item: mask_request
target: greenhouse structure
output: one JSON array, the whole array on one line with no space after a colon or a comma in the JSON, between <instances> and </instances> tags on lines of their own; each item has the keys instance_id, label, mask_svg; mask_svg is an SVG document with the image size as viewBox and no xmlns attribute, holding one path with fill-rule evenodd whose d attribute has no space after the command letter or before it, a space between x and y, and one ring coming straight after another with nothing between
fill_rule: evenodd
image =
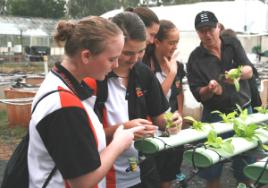
<instances>
[{"instance_id":1,"label":"greenhouse structure","mask_svg":"<svg viewBox=\"0 0 268 188\"><path fill-rule=\"evenodd\" d=\"M1 26L0 35L0 53L1 59L7 59L11 57L17 59L28 57L30 55L36 55L57 54L61 54L63 49L54 48L55 46L52 41L52 34L56 24L57 20L38 18L26 18L18 17L0 16L0 28Z\"/></svg>"}]
</instances>

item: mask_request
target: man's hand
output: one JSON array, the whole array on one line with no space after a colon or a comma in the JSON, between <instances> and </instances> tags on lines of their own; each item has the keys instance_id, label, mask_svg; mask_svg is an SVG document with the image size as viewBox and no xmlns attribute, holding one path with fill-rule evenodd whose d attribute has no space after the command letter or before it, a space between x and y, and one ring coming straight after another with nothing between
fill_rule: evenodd
<instances>
[{"instance_id":1,"label":"man's hand","mask_svg":"<svg viewBox=\"0 0 268 188\"><path fill-rule=\"evenodd\" d=\"M208 87L209 91L217 95L221 95L223 91L222 86L215 80L211 80L208 85Z\"/></svg>"}]
</instances>

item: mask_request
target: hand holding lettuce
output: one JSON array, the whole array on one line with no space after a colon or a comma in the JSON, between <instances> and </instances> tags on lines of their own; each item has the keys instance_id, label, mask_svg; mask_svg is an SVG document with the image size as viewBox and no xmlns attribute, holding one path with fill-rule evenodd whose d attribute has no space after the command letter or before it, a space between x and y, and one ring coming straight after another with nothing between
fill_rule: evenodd
<instances>
[{"instance_id":1,"label":"hand holding lettuce","mask_svg":"<svg viewBox=\"0 0 268 188\"><path fill-rule=\"evenodd\" d=\"M235 69L231 69L231 70L225 72L225 77L227 81L228 82L233 83L237 92L241 91L240 90L240 85L239 81L242 74L242 66L239 66L239 67Z\"/></svg>"}]
</instances>

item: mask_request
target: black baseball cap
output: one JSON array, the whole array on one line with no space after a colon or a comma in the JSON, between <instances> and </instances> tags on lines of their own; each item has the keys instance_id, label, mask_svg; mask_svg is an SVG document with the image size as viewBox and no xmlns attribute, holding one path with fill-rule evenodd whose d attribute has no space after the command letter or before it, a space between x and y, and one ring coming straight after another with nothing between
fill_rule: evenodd
<instances>
[{"instance_id":1,"label":"black baseball cap","mask_svg":"<svg viewBox=\"0 0 268 188\"><path fill-rule=\"evenodd\" d=\"M216 27L216 26L218 22L218 20L214 14L215 13L213 13L209 11L203 11L201 12L196 15L195 22L195 29L198 30L203 27L205 26L212 27Z\"/></svg>"}]
</instances>

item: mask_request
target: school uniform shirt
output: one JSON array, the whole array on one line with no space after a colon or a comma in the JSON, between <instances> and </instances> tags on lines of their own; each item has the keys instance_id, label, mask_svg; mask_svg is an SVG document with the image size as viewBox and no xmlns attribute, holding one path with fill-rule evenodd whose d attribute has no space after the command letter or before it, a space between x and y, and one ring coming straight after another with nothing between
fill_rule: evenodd
<instances>
[{"instance_id":1,"label":"school uniform shirt","mask_svg":"<svg viewBox=\"0 0 268 188\"><path fill-rule=\"evenodd\" d=\"M221 59L219 59L215 56L210 53L201 43L190 55L187 65L187 76L189 84L191 91L196 99L203 104L206 109L210 111L218 110L224 113L229 113L236 109L236 104L238 104L241 108L245 108L249 106L251 102L251 97L249 85L247 80L239 80L240 88L239 92L236 91L234 85L232 84L225 83L223 79L224 77L225 71L242 66L248 65L251 66L251 64L239 40L235 38L231 37L221 37ZM223 88L223 93L220 95L215 95L208 100L202 102L199 92L202 87L207 86L210 80L215 80L219 82Z\"/></svg>"},{"instance_id":2,"label":"school uniform shirt","mask_svg":"<svg viewBox=\"0 0 268 188\"><path fill-rule=\"evenodd\" d=\"M167 100L169 101L170 109L173 112L177 110L178 110L178 103L177 96L182 92L182 80L185 76L186 74L184 70L184 65L181 63L177 61L177 74L173 82L171 87L168 92L166 96ZM145 64L155 73L155 75L161 84L163 83L167 76L161 69L160 65L155 55L155 46L151 44L146 48L146 52L143 59Z\"/></svg>"},{"instance_id":3,"label":"school uniform shirt","mask_svg":"<svg viewBox=\"0 0 268 188\"><path fill-rule=\"evenodd\" d=\"M167 96L166 94L166 99L168 100L170 108L169 107L169 111L174 112L177 110L178 110L178 101L177 97L181 92L181 87L182 89L181 83L182 85L182 79L184 75L185 77L185 73L183 69L182 68L182 72L180 68L177 69L181 71L179 72L182 74L177 74L174 81L173 82L171 87L168 91ZM156 68L154 72L156 77L160 83L161 84L164 82L167 77L166 73L164 73L161 69L159 65L154 67L156 67ZM162 133L162 131L158 130L158 135L161 135ZM178 66L179 68L179 64L178 62ZM183 65L182 66L183 68Z\"/></svg>"},{"instance_id":4,"label":"school uniform shirt","mask_svg":"<svg viewBox=\"0 0 268 188\"><path fill-rule=\"evenodd\" d=\"M162 92L161 85L153 74L148 68L147 66L142 63L137 63L130 72L128 80L128 85L127 89L122 83L123 79L119 77L114 73L110 73L107 79L106 78L108 93L105 103L105 107L107 115L107 126L118 125L136 118L147 118L148 116L153 117L157 116L165 112L168 108L168 104ZM140 183L140 171L139 167L135 172L128 171L129 165L128 158L133 157L138 158L138 153L133 144L118 157L112 168L106 177L107 184L107 188L125 188L133 186ZM100 87L97 91L103 94L104 91L99 91Z\"/></svg>"},{"instance_id":5,"label":"school uniform shirt","mask_svg":"<svg viewBox=\"0 0 268 188\"><path fill-rule=\"evenodd\" d=\"M32 115L29 128L30 137L29 142L28 156L29 188L38 188L42 187L45 181L52 170L56 166L57 170L49 182L47 188L60 188L69 187L68 182L64 180L75 178L84 175L97 169L101 164L99 153L104 149L106 145L105 134L102 125L98 119L93 109L94 101L96 97L92 97L92 90L84 83L78 83L74 77L63 67L58 62L53 69L46 77L35 97L33 103L33 107L38 99L50 91L63 89L71 91L72 93L61 91L51 94L44 98L37 106L35 111ZM95 187L105 188L105 178Z\"/></svg>"},{"instance_id":6,"label":"school uniform shirt","mask_svg":"<svg viewBox=\"0 0 268 188\"><path fill-rule=\"evenodd\" d=\"M172 85L167 94L166 97L169 102L170 108L171 106L171 111L173 112L177 110L178 110L178 103L177 96L182 92L182 80L186 73L185 72L182 64L178 62L177 61L178 71L177 69L177 74L172 84ZM158 65L159 66L155 66L155 71L154 71L157 78L161 84L164 82L167 76L161 69L162 68Z\"/></svg>"},{"instance_id":7,"label":"school uniform shirt","mask_svg":"<svg viewBox=\"0 0 268 188\"><path fill-rule=\"evenodd\" d=\"M116 125L121 124L129 120L128 111L128 102L125 97L126 95L126 89L122 83L122 78L110 78L108 81L108 92L109 90L107 101L105 105L107 112L107 119L108 125ZM129 166L128 158L133 157L138 158L138 152L134 147L133 143L129 148L122 153L117 159L114 164L113 167L115 171L115 181L117 182L112 181L111 183L116 185L117 188L122 187L129 187L140 183L140 171L139 167L136 172L126 172ZM107 182L111 181L109 179Z\"/></svg>"},{"instance_id":8,"label":"school uniform shirt","mask_svg":"<svg viewBox=\"0 0 268 188\"><path fill-rule=\"evenodd\" d=\"M180 173L180 168L182 163L183 157L183 146L179 146L181 147L178 147L174 150L167 150L164 152L160 152L156 157L157 168L159 173L159 175L162 181L170 181L175 179L176 175L176 174ZM184 77L186 73L185 73L183 64L177 61L177 73L171 86L166 96L170 106L170 107L169 111L174 112L178 110L178 103L177 96L183 92L182 89L182 80ZM163 72L154 52L154 48L153 47L151 53L147 54L147 65L154 68L154 71L155 75L161 84L164 82L167 76L165 72ZM160 131L158 131L158 135L160 135L163 133Z\"/></svg>"}]
</instances>

